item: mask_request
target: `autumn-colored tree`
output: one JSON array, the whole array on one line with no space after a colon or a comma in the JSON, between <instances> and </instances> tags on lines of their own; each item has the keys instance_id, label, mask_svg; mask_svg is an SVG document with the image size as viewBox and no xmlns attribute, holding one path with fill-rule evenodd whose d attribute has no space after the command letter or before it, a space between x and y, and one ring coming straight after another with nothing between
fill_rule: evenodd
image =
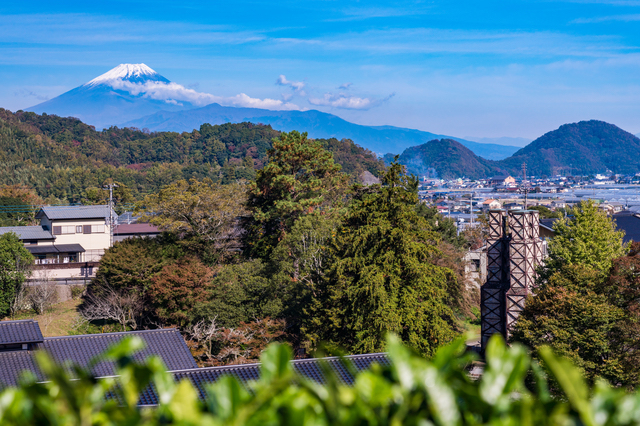
<instances>
[{"instance_id":1,"label":"autumn-colored tree","mask_svg":"<svg viewBox=\"0 0 640 426\"><path fill-rule=\"evenodd\" d=\"M433 264L437 249L438 235L430 229L425 219L416 213L415 206L418 200L415 177L404 175L399 164L393 163L383 178L383 184L358 188L349 210L332 243L333 259L319 295L321 310L312 320L311 331L316 330L319 338L340 346L352 353L384 351L384 337L387 332L397 333L405 342L429 357L437 347L450 341L456 336L453 310L446 305L448 281L451 271Z\"/></svg>"},{"instance_id":2,"label":"autumn-colored tree","mask_svg":"<svg viewBox=\"0 0 640 426\"><path fill-rule=\"evenodd\" d=\"M26 186L16 185L0 185L0 197L5 197L18 199L24 202L24 204L31 206L41 206L43 202L42 198L38 195L34 189Z\"/></svg>"},{"instance_id":3,"label":"autumn-colored tree","mask_svg":"<svg viewBox=\"0 0 640 426\"><path fill-rule=\"evenodd\" d=\"M319 142L307 138L307 134L293 131L289 133L282 133L279 138L273 139L273 147L268 152L268 164L256 173L256 181L249 185L247 206L252 215L246 226L248 232L245 238L247 249L250 255L266 259L271 252L290 229L298 218L319 208L326 208L341 196L341 190L348 177L340 172L341 167L334 162L331 152L325 150Z\"/></svg>"},{"instance_id":4,"label":"autumn-colored tree","mask_svg":"<svg viewBox=\"0 0 640 426\"><path fill-rule=\"evenodd\" d=\"M214 183L209 179L201 180L192 179L188 181L182 180L164 187L158 194L149 194L135 211L141 215L141 220L150 222L163 230L174 234L179 237L187 250L196 254L207 264L214 265L233 255L233 250L237 248L240 231L238 224L239 218L244 215L244 185L239 183L222 186Z\"/></svg>"},{"instance_id":5,"label":"autumn-colored tree","mask_svg":"<svg viewBox=\"0 0 640 426\"><path fill-rule=\"evenodd\" d=\"M193 319L192 310L196 305L206 302L209 296L213 274L213 270L208 267L196 258L190 257L184 257L173 263L164 266L161 272L151 278L151 285L147 293L148 300L155 310L155 314L162 324L183 327L189 324Z\"/></svg>"},{"instance_id":6,"label":"autumn-colored tree","mask_svg":"<svg viewBox=\"0 0 640 426\"><path fill-rule=\"evenodd\" d=\"M131 238L117 242L105 252L102 258L95 278L95 282L107 282L115 291L134 292L140 295L144 295L151 284L151 278L160 272L164 266L182 256L183 252L170 235L164 235L155 239L147 238ZM94 291L93 287L89 285L88 292Z\"/></svg>"},{"instance_id":7,"label":"autumn-colored tree","mask_svg":"<svg viewBox=\"0 0 640 426\"><path fill-rule=\"evenodd\" d=\"M153 277L162 271L164 266L183 256L183 251L175 242L171 235L165 234L156 238L132 238L117 242L107 250L101 259L96 276L87 287L80 310L83 317L89 321L102 320L113 320L119 322L123 328L127 327L136 328L149 325L152 313L149 307L146 303L148 290L151 285Z\"/></svg>"},{"instance_id":8,"label":"autumn-colored tree","mask_svg":"<svg viewBox=\"0 0 640 426\"><path fill-rule=\"evenodd\" d=\"M0 226L12 226L33 225L36 224L35 215L38 210L45 202L36 193L33 189L25 186L13 185L4 185L0 187Z\"/></svg>"}]
</instances>

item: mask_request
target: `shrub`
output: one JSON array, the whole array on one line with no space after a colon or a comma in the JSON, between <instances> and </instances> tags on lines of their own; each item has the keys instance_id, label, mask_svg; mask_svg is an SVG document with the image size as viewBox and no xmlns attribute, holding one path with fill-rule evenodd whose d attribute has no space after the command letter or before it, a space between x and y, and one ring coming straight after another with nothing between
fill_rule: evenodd
<instances>
[{"instance_id":1,"label":"shrub","mask_svg":"<svg viewBox=\"0 0 640 426\"><path fill-rule=\"evenodd\" d=\"M70 288L71 296L73 300L77 300L78 299L84 294L86 286L82 285L71 285Z\"/></svg>"},{"instance_id":2,"label":"shrub","mask_svg":"<svg viewBox=\"0 0 640 426\"><path fill-rule=\"evenodd\" d=\"M412 352L393 336L386 341L391 366L375 366L358 374L352 386L343 385L326 367L323 372L326 384L319 384L294 374L289 347L279 344L270 345L262 355L261 378L244 388L234 376L224 376L207 388L204 401L199 400L198 392L188 380L176 384L157 357L151 357L143 364L132 363L131 352L142 348L142 340L135 338L124 340L101 355L102 360L116 362L118 376L94 380L86 370L75 369L75 380L70 381L67 370L54 364L43 351L36 354L40 369L49 379L38 384L33 376L16 388L7 388L0 393L0 424L9 426L32 424L89 425L154 425L158 424L203 425L401 425L481 425L490 424L519 425L550 425L571 424L594 425L631 425L640 423L640 393L628 393L599 382L591 389L570 361L556 357L548 347L540 350L543 366L531 360L525 349L517 344L508 349L499 336L491 339L486 352L486 366L483 376L475 382L468 377L467 368L474 356L464 352L465 346L461 340L440 349L430 361ZM159 401L157 409L138 409L139 396L152 383ZM555 382L563 394L555 400L549 393L548 385ZM525 378L532 379L530 387L525 385Z\"/></svg>"}]
</instances>

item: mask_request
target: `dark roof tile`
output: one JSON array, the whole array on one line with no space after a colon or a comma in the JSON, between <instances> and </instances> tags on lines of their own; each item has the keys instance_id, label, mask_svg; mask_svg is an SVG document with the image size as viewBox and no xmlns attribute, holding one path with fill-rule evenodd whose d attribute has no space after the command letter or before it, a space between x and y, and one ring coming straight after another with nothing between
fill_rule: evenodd
<instances>
[{"instance_id":1,"label":"dark roof tile","mask_svg":"<svg viewBox=\"0 0 640 426\"><path fill-rule=\"evenodd\" d=\"M29 319L30 320L8 321L0 321L0 345L6 345L42 342L44 339L37 321Z\"/></svg>"},{"instance_id":2,"label":"dark roof tile","mask_svg":"<svg viewBox=\"0 0 640 426\"><path fill-rule=\"evenodd\" d=\"M99 355L112 345L129 336L138 336L146 343L145 348L132 356L135 360L141 362L151 355L158 355L163 361L169 370L175 370L197 368L197 365L179 332L174 329L164 329L160 330L150 330L116 333L111 333L75 336L68 336L47 338L38 345L38 350L46 350L54 360L63 365L71 363L86 367L90 360ZM16 385L20 371L27 369L39 374L33 359L33 351L15 351L11 352L0 353L0 382L6 385ZM93 374L97 377L114 375L115 369L113 362L100 362L93 368ZM72 373L71 369L67 370Z\"/></svg>"}]
</instances>

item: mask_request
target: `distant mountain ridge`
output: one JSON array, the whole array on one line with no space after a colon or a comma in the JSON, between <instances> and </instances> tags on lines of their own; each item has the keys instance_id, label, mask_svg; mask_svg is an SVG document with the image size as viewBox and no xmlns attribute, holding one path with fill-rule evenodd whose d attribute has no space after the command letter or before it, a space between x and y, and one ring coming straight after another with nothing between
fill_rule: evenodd
<instances>
[{"instance_id":1,"label":"distant mountain ridge","mask_svg":"<svg viewBox=\"0 0 640 426\"><path fill-rule=\"evenodd\" d=\"M512 146L523 147L529 144L533 140L530 139L519 137L468 137L468 136L464 139L485 144L490 144L507 145Z\"/></svg>"},{"instance_id":2,"label":"distant mountain ridge","mask_svg":"<svg viewBox=\"0 0 640 426\"><path fill-rule=\"evenodd\" d=\"M172 82L144 64L122 64L88 82L57 97L27 109L31 112L53 114L63 117L75 117L90 125L95 126L98 130L116 125L157 131L190 132L206 123L217 124L251 122L271 125L275 130L286 131L296 130L309 133L312 138L349 138L359 145L381 155L390 152L398 154L408 147L419 145L430 140L444 138L455 139L482 157L496 160L505 158L517 151L518 147L469 141L462 138L388 126L367 126L351 123L334 115L314 110L306 111L284 111L223 106L210 100L218 98L212 95L196 92Z\"/></svg>"},{"instance_id":3,"label":"distant mountain ridge","mask_svg":"<svg viewBox=\"0 0 640 426\"><path fill-rule=\"evenodd\" d=\"M257 124L270 124L275 130L286 131L297 130L307 132L313 138L349 138L359 145L380 154L389 152L398 154L407 148L435 139L455 139L478 155L488 159L502 159L517 151L519 147L473 142L460 138L411 129L388 126L367 126L351 123L337 116L315 110L303 111L276 111L253 108L226 107L215 103L203 107L185 111L167 112L163 111L121 124L125 127L147 128L153 131L190 131L204 123L219 124L248 121Z\"/></svg>"},{"instance_id":4,"label":"distant mountain ridge","mask_svg":"<svg viewBox=\"0 0 640 426\"><path fill-rule=\"evenodd\" d=\"M499 161L486 160L475 155L464 147L449 140L434 140L422 145L405 150L399 159L412 173L427 174L419 171L432 169L441 178L465 177L474 178L506 173L516 176L521 175L522 164L526 162L528 174L537 176L561 174L570 175L588 175L609 170L614 173L631 174L640 172L640 139L614 125L601 121L592 120L567 124L538 138L506 159Z\"/></svg>"},{"instance_id":5,"label":"distant mountain ridge","mask_svg":"<svg viewBox=\"0 0 640 426\"><path fill-rule=\"evenodd\" d=\"M507 159L497 162L504 169L513 171L519 169L523 162L527 162L527 168L532 174L541 175L552 175L560 171L566 174L583 175L610 170L615 173L628 174L640 172L640 139L612 124L596 120L592 120L562 125L556 130L546 133Z\"/></svg>"}]
</instances>

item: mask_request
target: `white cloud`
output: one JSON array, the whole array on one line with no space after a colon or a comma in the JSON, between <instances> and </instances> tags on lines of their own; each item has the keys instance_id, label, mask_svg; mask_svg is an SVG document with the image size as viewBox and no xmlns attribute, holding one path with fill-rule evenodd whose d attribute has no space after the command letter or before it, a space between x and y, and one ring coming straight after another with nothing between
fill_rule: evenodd
<instances>
[{"instance_id":1,"label":"white cloud","mask_svg":"<svg viewBox=\"0 0 640 426\"><path fill-rule=\"evenodd\" d=\"M281 74L276 81L276 84L282 86L286 86L291 87L294 91L302 96L305 96L306 94L304 91L305 83L300 81L293 81L287 80L286 76Z\"/></svg>"},{"instance_id":2,"label":"white cloud","mask_svg":"<svg viewBox=\"0 0 640 426\"><path fill-rule=\"evenodd\" d=\"M352 84L351 82L347 82L349 83L345 83L339 86L338 89L343 90L348 90Z\"/></svg>"},{"instance_id":3,"label":"white cloud","mask_svg":"<svg viewBox=\"0 0 640 426\"><path fill-rule=\"evenodd\" d=\"M185 101L197 106L202 106L214 103L218 103L225 106L246 107L258 108L274 110L300 110L301 108L295 104L278 100L266 98L265 99L253 98L243 93L233 96L227 97L214 95L193 90L173 82L169 83L155 82L136 83L120 80L114 80L109 83L114 89L126 91L134 95L141 95L152 99L164 101L168 103L177 103L180 101Z\"/></svg>"},{"instance_id":4,"label":"white cloud","mask_svg":"<svg viewBox=\"0 0 640 426\"><path fill-rule=\"evenodd\" d=\"M367 110L378 105L394 96L393 94L382 100L378 99L357 97L358 96L348 96L343 93L334 94L332 93L325 93L322 98L309 98L308 100L312 105L321 106L327 106L344 109Z\"/></svg>"}]
</instances>

